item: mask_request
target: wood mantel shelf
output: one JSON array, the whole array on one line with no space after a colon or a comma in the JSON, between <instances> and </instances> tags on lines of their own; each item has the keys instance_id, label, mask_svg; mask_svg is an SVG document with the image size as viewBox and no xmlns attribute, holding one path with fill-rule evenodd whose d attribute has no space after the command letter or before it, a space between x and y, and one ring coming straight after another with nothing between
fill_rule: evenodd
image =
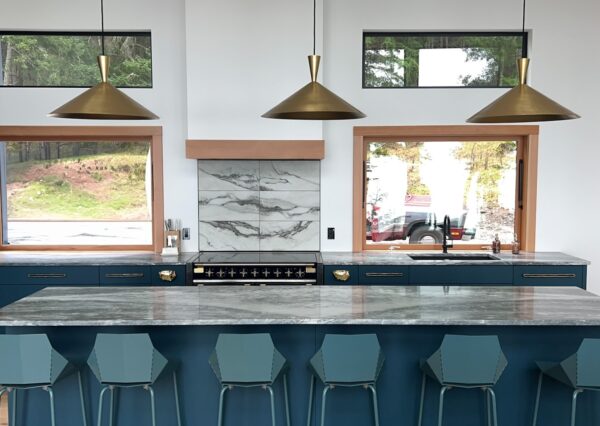
<instances>
[{"instance_id":1,"label":"wood mantel shelf","mask_svg":"<svg viewBox=\"0 0 600 426\"><path fill-rule=\"evenodd\" d=\"M186 140L186 158L191 159L204 159L221 160L225 159L234 160L248 159L263 160L320 160L324 158L325 153L324 144L324 140Z\"/></svg>"}]
</instances>

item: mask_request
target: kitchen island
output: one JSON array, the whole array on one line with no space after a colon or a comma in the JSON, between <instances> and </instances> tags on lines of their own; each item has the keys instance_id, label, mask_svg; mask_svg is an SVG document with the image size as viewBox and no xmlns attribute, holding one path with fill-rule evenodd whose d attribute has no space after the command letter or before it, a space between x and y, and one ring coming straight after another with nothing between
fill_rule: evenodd
<instances>
[{"instance_id":1,"label":"kitchen island","mask_svg":"<svg viewBox=\"0 0 600 426\"><path fill-rule=\"evenodd\" d=\"M75 362L84 363L98 332L149 332L158 350L180 364L179 376L184 424L216 425L219 385L207 362L218 334L228 332L270 332L278 349L290 362L290 393L292 425L305 425L309 383L307 362L319 347L325 333L377 333L386 359L378 385L381 425L416 425L420 384L419 360L435 352L445 334L497 334L509 364L496 387L499 425L530 425L537 381L536 360L561 360L578 349L582 337L600 338L600 298L580 289L571 287L441 287L431 286L273 287L234 287L48 288L0 310L0 327L6 327L6 333L47 333L56 349ZM327 425L371 425L369 399L363 389L341 389L330 393ZM236 390L228 398L224 425L270 425L267 394L259 390ZM483 392L474 390L451 392L447 395L444 426L484 425ZM570 389L547 379L543 392L538 425L548 426L569 424ZM149 403L146 392L132 390L121 392L118 425L150 424ZM56 386L59 425L80 425L74 380L68 379ZM49 425L47 395L34 390L21 407L22 425ZM158 424L175 425L170 382L157 382ZM585 392L578 403L578 424L592 424L600 419L594 392ZM436 424L438 386L429 383L424 425ZM86 371L86 390L91 414L95 420L99 387L92 375ZM280 424L284 424L282 397L276 406ZM320 408L320 398L315 398L317 413L313 412L313 425Z\"/></svg>"}]
</instances>

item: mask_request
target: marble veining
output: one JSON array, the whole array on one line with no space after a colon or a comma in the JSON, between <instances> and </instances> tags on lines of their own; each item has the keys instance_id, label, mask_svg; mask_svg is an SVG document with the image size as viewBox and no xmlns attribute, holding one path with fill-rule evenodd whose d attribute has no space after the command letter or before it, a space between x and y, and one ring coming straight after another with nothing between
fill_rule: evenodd
<instances>
[{"instance_id":1,"label":"marble veining","mask_svg":"<svg viewBox=\"0 0 600 426\"><path fill-rule=\"evenodd\" d=\"M263 287L224 286L220 287L123 287L119 288L69 287L57 287L47 288L0 310L0 326L123 326L266 325L289 324L307 325L330 324L348 325L531 326L600 326L600 297L574 287L497 287L339 286L269 286Z\"/></svg>"},{"instance_id":2,"label":"marble veining","mask_svg":"<svg viewBox=\"0 0 600 426\"><path fill-rule=\"evenodd\" d=\"M316 161L261 161L249 160L221 161L203 160L198 162L198 181L199 247L200 251L223 250L280 250L284 251L303 250L318 251L320 246L320 163Z\"/></svg>"},{"instance_id":3,"label":"marble veining","mask_svg":"<svg viewBox=\"0 0 600 426\"><path fill-rule=\"evenodd\" d=\"M589 261L558 252L523 252L518 255L514 255L508 252L495 255L500 260L425 260L415 261L408 256L409 253L397 251L370 251L366 252L322 252L323 264L344 265L358 265L362 264L369 265L442 265L446 264L451 265L536 265L579 266L590 265ZM432 252L418 252L419 254Z\"/></svg>"}]
</instances>

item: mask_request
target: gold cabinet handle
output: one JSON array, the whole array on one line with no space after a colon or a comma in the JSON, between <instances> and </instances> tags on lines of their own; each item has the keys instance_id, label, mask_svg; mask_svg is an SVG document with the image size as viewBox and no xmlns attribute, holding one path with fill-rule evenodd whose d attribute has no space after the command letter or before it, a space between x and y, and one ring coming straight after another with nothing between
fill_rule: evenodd
<instances>
[{"instance_id":1,"label":"gold cabinet handle","mask_svg":"<svg viewBox=\"0 0 600 426\"><path fill-rule=\"evenodd\" d=\"M576 278L577 276L578 275L572 273L556 274L541 274L526 273L522 274L523 279L524 278Z\"/></svg>"},{"instance_id":2,"label":"gold cabinet handle","mask_svg":"<svg viewBox=\"0 0 600 426\"><path fill-rule=\"evenodd\" d=\"M66 278L68 274L64 273L58 273L38 274L33 274L31 273L26 275L29 278L37 278L35 279L44 278Z\"/></svg>"},{"instance_id":3,"label":"gold cabinet handle","mask_svg":"<svg viewBox=\"0 0 600 426\"><path fill-rule=\"evenodd\" d=\"M141 273L110 273L105 275L106 278L143 278L145 274Z\"/></svg>"},{"instance_id":4,"label":"gold cabinet handle","mask_svg":"<svg viewBox=\"0 0 600 426\"><path fill-rule=\"evenodd\" d=\"M332 273L336 280L344 282L349 280L350 278L350 272L347 270L334 270Z\"/></svg>"},{"instance_id":5,"label":"gold cabinet handle","mask_svg":"<svg viewBox=\"0 0 600 426\"><path fill-rule=\"evenodd\" d=\"M364 276L371 277L403 277L405 273L393 272L368 272L364 274L366 275Z\"/></svg>"},{"instance_id":6,"label":"gold cabinet handle","mask_svg":"<svg viewBox=\"0 0 600 426\"><path fill-rule=\"evenodd\" d=\"M163 270L158 273L160 280L168 282L171 282L175 280L177 276L176 272L173 270Z\"/></svg>"}]
</instances>

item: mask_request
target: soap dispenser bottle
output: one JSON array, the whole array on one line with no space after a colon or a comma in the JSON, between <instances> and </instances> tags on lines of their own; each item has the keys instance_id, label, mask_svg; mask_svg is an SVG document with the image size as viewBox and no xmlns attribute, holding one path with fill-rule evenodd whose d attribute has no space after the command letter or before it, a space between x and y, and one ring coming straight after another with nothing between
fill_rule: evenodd
<instances>
[{"instance_id":1,"label":"soap dispenser bottle","mask_svg":"<svg viewBox=\"0 0 600 426\"><path fill-rule=\"evenodd\" d=\"M518 236L515 232L514 237L514 239L512 245L512 254L514 255L518 255L520 252L520 243L518 239Z\"/></svg>"},{"instance_id":2,"label":"soap dispenser bottle","mask_svg":"<svg viewBox=\"0 0 600 426\"><path fill-rule=\"evenodd\" d=\"M497 254L501 252L501 242L498 234L495 234L495 237L492 243L492 252L495 254Z\"/></svg>"}]
</instances>

